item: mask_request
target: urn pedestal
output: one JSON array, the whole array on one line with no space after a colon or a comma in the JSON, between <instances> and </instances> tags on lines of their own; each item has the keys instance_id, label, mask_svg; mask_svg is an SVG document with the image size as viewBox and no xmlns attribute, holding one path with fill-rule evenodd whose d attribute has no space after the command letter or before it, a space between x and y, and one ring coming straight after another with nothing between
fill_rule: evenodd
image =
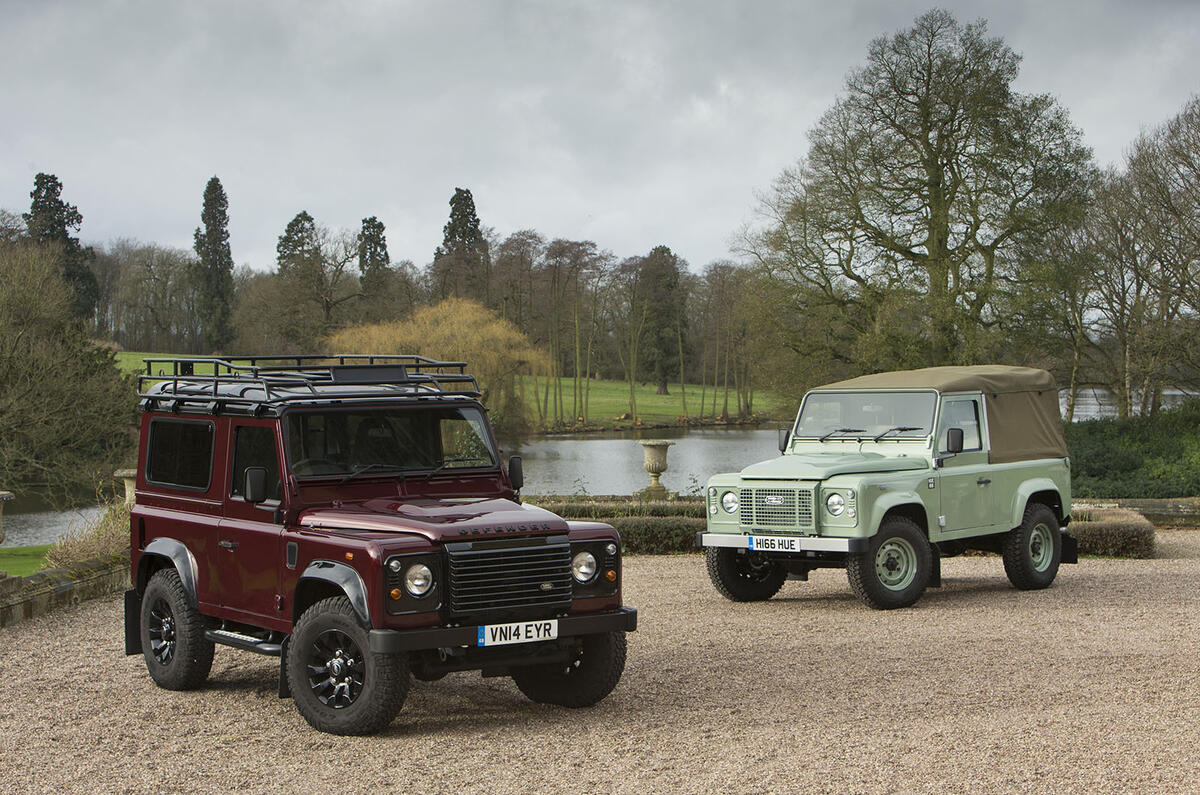
<instances>
[{"instance_id":1,"label":"urn pedestal","mask_svg":"<svg viewBox=\"0 0 1200 795\"><path fill-rule=\"evenodd\" d=\"M669 440L639 440L639 444L643 447L644 455L643 467L650 476L651 480L650 485L636 494L644 499L666 499L671 496L667 489L659 483L661 474L667 470L667 449L676 443Z\"/></svg>"},{"instance_id":2,"label":"urn pedestal","mask_svg":"<svg viewBox=\"0 0 1200 795\"><path fill-rule=\"evenodd\" d=\"M15 495L13 493L6 491L0 491L0 544L2 544L5 538L2 522L3 503L13 499ZM0 571L0 580L7 576L5 572Z\"/></svg>"}]
</instances>

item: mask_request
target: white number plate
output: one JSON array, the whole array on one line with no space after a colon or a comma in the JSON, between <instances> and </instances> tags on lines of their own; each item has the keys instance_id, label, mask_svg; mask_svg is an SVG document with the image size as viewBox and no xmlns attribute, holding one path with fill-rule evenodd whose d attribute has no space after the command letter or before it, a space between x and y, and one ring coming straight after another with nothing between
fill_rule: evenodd
<instances>
[{"instance_id":1,"label":"white number plate","mask_svg":"<svg viewBox=\"0 0 1200 795\"><path fill-rule=\"evenodd\" d=\"M759 551L801 552L801 539L797 537L763 536L750 535L748 539L748 549Z\"/></svg>"},{"instance_id":2,"label":"white number plate","mask_svg":"<svg viewBox=\"0 0 1200 795\"><path fill-rule=\"evenodd\" d=\"M551 640L558 637L558 620L542 620L480 626L478 627L477 646L493 646Z\"/></svg>"}]
</instances>

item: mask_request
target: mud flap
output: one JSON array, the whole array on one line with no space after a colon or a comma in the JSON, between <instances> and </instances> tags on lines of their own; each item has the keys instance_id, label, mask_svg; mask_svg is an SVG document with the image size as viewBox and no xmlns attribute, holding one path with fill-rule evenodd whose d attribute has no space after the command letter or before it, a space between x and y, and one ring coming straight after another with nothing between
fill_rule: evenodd
<instances>
[{"instance_id":1,"label":"mud flap","mask_svg":"<svg viewBox=\"0 0 1200 795\"><path fill-rule=\"evenodd\" d=\"M140 622L141 598L136 590L126 590L124 596L125 655L130 656L143 653L140 634Z\"/></svg>"},{"instance_id":2,"label":"mud flap","mask_svg":"<svg viewBox=\"0 0 1200 795\"><path fill-rule=\"evenodd\" d=\"M931 568L930 575L927 587L932 588L938 588L942 587L941 570L941 555L936 544L931 544Z\"/></svg>"},{"instance_id":3,"label":"mud flap","mask_svg":"<svg viewBox=\"0 0 1200 795\"><path fill-rule=\"evenodd\" d=\"M1066 564L1078 564L1078 546L1077 541L1074 537L1067 533L1063 532L1060 536L1061 540L1061 555L1060 562Z\"/></svg>"},{"instance_id":4,"label":"mud flap","mask_svg":"<svg viewBox=\"0 0 1200 795\"><path fill-rule=\"evenodd\" d=\"M281 647L279 677L278 692L279 699L286 699L291 697L290 689L287 677L287 664L290 635L282 641Z\"/></svg>"}]
</instances>

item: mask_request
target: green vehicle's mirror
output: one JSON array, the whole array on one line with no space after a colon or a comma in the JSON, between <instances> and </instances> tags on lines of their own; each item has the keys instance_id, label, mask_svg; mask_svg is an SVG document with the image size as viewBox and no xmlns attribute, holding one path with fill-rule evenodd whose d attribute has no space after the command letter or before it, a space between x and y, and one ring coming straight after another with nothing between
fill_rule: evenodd
<instances>
[{"instance_id":1,"label":"green vehicle's mirror","mask_svg":"<svg viewBox=\"0 0 1200 795\"><path fill-rule=\"evenodd\" d=\"M947 430L946 447L946 452L952 454L957 454L963 452L964 440L964 431L960 428L951 428Z\"/></svg>"},{"instance_id":2,"label":"green vehicle's mirror","mask_svg":"<svg viewBox=\"0 0 1200 795\"><path fill-rule=\"evenodd\" d=\"M784 428L778 429L778 447L781 454L785 453L787 449L790 429Z\"/></svg>"}]
</instances>

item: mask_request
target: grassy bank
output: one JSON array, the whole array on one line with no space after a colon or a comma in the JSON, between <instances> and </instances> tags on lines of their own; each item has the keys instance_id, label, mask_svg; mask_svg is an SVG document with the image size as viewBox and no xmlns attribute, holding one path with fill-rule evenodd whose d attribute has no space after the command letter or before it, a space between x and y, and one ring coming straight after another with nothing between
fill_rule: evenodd
<instances>
[{"instance_id":1,"label":"grassy bank","mask_svg":"<svg viewBox=\"0 0 1200 795\"><path fill-rule=\"evenodd\" d=\"M21 547L0 548L0 571L6 572L10 576L26 576L34 573L43 567L46 554L52 545L38 545Z\"/></svg>"},{"instance_id":2,"label":"grassy bank","mask_svg":"<svg viewBox=\"0 0 1200 795\"><path fill-rule=\"evenodd\" d=\"M554 385L542 411L547 380L522 377L520 387L532 422L541 430L572 429L587 430L636 427L629 415L629 385L624 381L594 380L585 386L581 384L579 403L574 402L574 380L569 378L560 379L562 390L561 421L554 421ZM669 385L670 395L657 395L654 384L637 384L635 390L639 419L643 426L684 424L684 418L690 418L690 424L703 424L713 421L713 415L724 412L724 391L718 392L714 411L712 389L689 384L683 391L677 383ZM790 416L798 400L781 399L769 393L755 393L755 412L761 419L773 416ZM117 362L125 372L136 375L145 372L142 359L167 355L138 352L118 352ZM577 418L583 415L582 404L586 393L588 408L585 421L579 422ZM736 413L736 394L730 390L730 413ZM702 412L700 399L703 394L705 406Z\"/></svg>"}]
</instances>

